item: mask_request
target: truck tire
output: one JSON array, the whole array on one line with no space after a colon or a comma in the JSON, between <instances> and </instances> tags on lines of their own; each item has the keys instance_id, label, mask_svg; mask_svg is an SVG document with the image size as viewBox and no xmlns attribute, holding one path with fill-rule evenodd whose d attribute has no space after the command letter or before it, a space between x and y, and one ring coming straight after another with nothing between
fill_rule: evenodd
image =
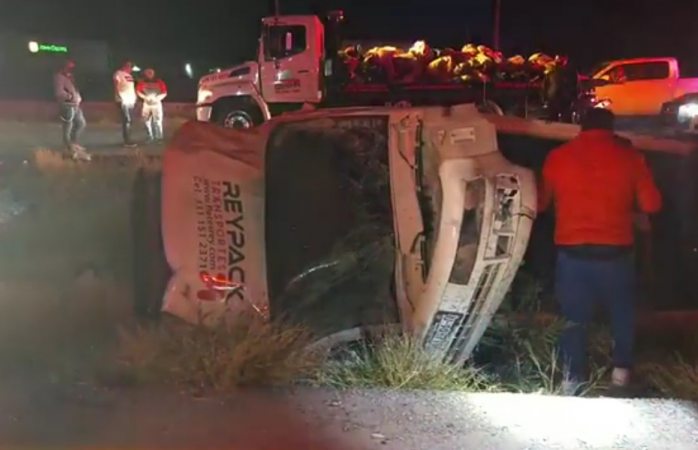
<instances>
[{"instance_id":1,"label":"truck tire","mask_svg":"<svg viewBox=\"0 0 698 450\"><path fill-rule=\"evenodd\" d=\"M161 229L161 207L160 203L161 195L161 172L142 168L137 173L134 181L133 196L131 207L131 219L133 246L134 294L134 312L137 317L145 319L155 319L159 317L163 298L171 273L165 257Z\"/></svg>"},{"instance_id":2,"label":"truck tire","mask_svg":"<svg viewBox=\"0 0 698 450\"><path fill-rule=\"evenodd\" d=\"M261 124L264 120L262 113L256 103L250 97L244 98L229 98L220 100L214 104L212 114L213 121L224 128L247 129Z\"/></svg>"}]
</instances>

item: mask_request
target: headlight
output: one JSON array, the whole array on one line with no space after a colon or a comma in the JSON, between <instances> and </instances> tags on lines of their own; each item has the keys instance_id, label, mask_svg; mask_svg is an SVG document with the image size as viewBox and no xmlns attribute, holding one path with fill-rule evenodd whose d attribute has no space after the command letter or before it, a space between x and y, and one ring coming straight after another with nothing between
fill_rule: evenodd
<instances>
[{"instance_id":1,"label":"headlight","mask_svg":"<svg viewBox=\"0 0 698 450\"><path fill-rule=\"evenodd\" d=\"M679 106L678 113L679 118L686 119L693 119L698 116L698 103L690 103Z\"/></svg>"},{"instance_id":2,"label":"headlight","mask_svg":"<svg viewBox=\"0 0 698 450\"><path fill-rule=\"evenodd\" d=\"M197 102L198 104L202 104L206 102L213 94L211 90L200 88L198 91Z\"/></svg>"},{"instance_id":3,"label":"headlight","mask_svg":"<svg viewBox=\"0 0 698 450\"><path fill-rule=\"evenodd\" d=\"M595 108L606 109L610 108L612 101L609 99L600 99L595 102L593 107Z\"/></svg>"}]
</instances>

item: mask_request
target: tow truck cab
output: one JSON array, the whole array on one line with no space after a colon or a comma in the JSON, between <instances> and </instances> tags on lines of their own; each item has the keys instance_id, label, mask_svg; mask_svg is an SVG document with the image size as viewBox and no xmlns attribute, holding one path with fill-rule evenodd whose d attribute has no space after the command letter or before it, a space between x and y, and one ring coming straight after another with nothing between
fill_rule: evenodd
<instances>
[{"instance_id":1,"label":"tow truck cab","mask_svg":"<svg viewBox=\"0 0 698 450\"><path fill-rule=\"evenodd\" d=\"M470 105L451 108L351 108L292 113L274 119L249 132L194 122L185 125L164 154L162 189L162 225L165 254L173 273L166 291L163 310L191 322L232 319L248 312L267 318L289 318L312 328L321 339L364 327L396 322L423 339L427 348L453 361L464 361L476 345L504 297L523 258L535 213L535 184L532 172L507 161L498 151L495 127Z\"/></svg>"},{"instance_id":2,"label":"tow truck cab","mask_svg":"<svg viewBox=\"0 0 698 450\"><path fill-rule=\"evenodd\" d=\"M262 19L262 35L259 40L257 61L253 61L202 77L199 83L197 106L197 117L199 121L212 121L230 128L248 128L271 118L275 108L286 110L298 109L304 104L319 104L324 98L324 76L330 75L334 58L326 58L327 54L336 55L337 38L334 33L326 38L326 30L332 30L344 17L338 12L329 14L324 24L317 16L307 15L266 17Z\"/></svg>"}]
</instances>

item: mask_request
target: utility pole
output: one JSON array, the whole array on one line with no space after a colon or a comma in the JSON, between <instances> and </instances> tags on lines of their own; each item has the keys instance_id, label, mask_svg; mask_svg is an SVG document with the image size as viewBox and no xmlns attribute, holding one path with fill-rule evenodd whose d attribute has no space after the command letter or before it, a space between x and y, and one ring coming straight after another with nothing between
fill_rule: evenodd
<instances>
[{"instance_id":1,"label":"utility pole","mask_svg":"<svg viewBox=\"0 0 698 450\"><path fill-rule=\"evenodd\" d=\"M500 32L501 10L501 0L494 0L494 7L493 30L493 44L494 50L499 51L500 49Z\"/></svg>"},{"instance_id":2,"label":"utility pole","mask_svg":"<svg viewBox=\"0 0 698 450\"><path fill-rule=\"evenodd\" d=\"M280 0L274 0L274 7L275 9L274 14L277 16L281 15L280 14Z\"/></svg>"}]
</instances>

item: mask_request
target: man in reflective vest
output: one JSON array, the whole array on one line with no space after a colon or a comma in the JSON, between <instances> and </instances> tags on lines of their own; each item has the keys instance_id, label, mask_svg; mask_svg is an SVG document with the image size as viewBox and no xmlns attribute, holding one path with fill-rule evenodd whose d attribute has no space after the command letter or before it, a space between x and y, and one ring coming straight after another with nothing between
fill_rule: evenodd
<instances>
[{"instance_id":1,"label":"man in reflective vest","mask_svg":"<svg viewBox=\"0 0 698 450\"><path fill-rule=\"evenodd\" d=\"M114 73L113 79L115 94L115 100L119 108L122 122L122 133L124 146L129 147L136 147L136 144L132 141L131 134L132 116L137 100L137 96L135 90L135 83L133 77L133 63L127 60L121 68Z\"/></svg>"},{"instance_id":2,"label":"man in reflective vest","mask_svg":"<svg viewBox=\"0 0 698 450\"><path fill-rule=\"evenodd\" d=\"M138 82L136 89L138 97L143 100L142 115L146 128L149 142L159 141L163 139L163 101L167 95L167 88L165 83L160 79L156 77L156 73L151 67L144 71L144 79Z\"/></svg>"},{"instance_id":3,"label":"man in reflective vest","mask_svg":"<svg viewBox=\"0 0 698 450\"><path fill-rule=\"evenodd\" d=\"M595 303L600 302L610 314L613 340L613 359L612 388L616 390L626 388L629 382L633 358L635 323L635 311L637 292L633 254L634 232L633 228L636 209L645 214L657 213L661 207L661 197L642 155L625 141L613 135L614 116L609 110L594 108L585 115L580 135L568 143L552 151L545 162L539 196L539 210L543 211L554 203L556 217L555 240L558 251L557 255L555 292L567 325L560 339L561 355L566 378L562 388L569 394L576 394L586 378L587 328L591 321Z\"/></svg>"}]
</instances>

